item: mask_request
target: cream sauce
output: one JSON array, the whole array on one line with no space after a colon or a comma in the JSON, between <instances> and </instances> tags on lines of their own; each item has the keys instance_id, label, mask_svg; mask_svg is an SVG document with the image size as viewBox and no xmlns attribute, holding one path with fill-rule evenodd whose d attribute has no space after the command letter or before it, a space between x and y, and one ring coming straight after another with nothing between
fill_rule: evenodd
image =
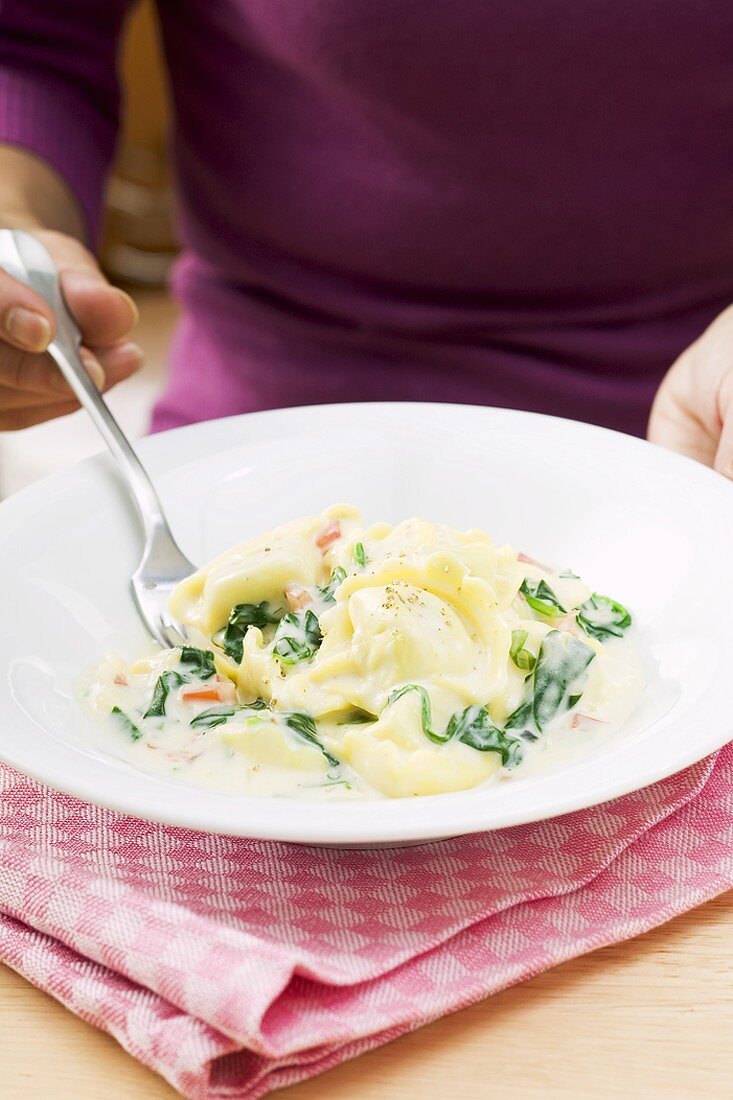
<instances>
[{"instance_id":1,"label":"cream sauce","mask_svg":"<svg viewBox=\"0 0 733 1100\"><path fill-rule=\"evenodd\" d=\"M566 765L615 734L637 706L645 681L641 658L620 624L625 608L587 604L592 590L578 578L558 573L494 543L481 531L462 532L418 520L364 529L355 510L341 506L241 545L182 583L170 604L189 632L191 649L159 651L131 664L112 653L79 683L82 702L97 724L104 748L140 769L210 789L252 795L345 800L436 794L518 779ZM579 625L579 607L590 608L592 638Z\"/></svg>"}]
</instances>

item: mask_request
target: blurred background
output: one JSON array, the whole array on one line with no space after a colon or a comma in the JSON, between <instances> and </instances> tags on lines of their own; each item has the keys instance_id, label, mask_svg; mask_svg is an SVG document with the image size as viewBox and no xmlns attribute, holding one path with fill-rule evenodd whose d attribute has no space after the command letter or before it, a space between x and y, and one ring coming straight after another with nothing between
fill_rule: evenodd
<instances>
[{"instance_id":1,"label":"blurred background","mask_svg":"<svg viewBox=\"0 0 733 1100\"><path fill-rule=\"evenodd\" d=\"M106 224L100 259L110 279L134 296L142 317L133 337L146 351L147 361L139 375L116 387L109 395L109 403L124 429L133 437L146 433L151 406L164 385L168 342L176 319L176 308L166 290L166 277L177 251L173 224L173 208L166 151L168 106L159 35L154 11L148 0L142 0L133 11L126 30L120 64L123 93L123 123L114 167L110 178L106 198ZM83 412L19 432L0 433L0 495L4 496L61 467L103 450L97 434Z\"/></svg>"}]
</instances>

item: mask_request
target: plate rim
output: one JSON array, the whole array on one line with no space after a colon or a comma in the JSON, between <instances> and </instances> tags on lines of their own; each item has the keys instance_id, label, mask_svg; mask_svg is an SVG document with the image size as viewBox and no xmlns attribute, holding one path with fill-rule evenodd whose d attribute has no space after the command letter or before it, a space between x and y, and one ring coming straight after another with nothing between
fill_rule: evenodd
<instances>
[{"instance_id":1,"label":"plate rim","mask_svg":"<svg viewBox=\"0 0 733 1100\"><path fill-rule=\"evenodd\" d=\"M528 813L508 809L493 821L479 820L490 816L490 803L456 807L462 820L454 829L446 830L445 823L431 827L425 823L426 813L402 822L397 828L376 814L367 826L364 823L375 803L350 804L350 820L340 822L339 837L323 826L305 827L295 836L289 814L280 825L276 814L261 824L255 814L249 820L236 820L237 812L227 822L220 819L236 804L247 819L247 808L253 804L343 808L344 803L331 804L288 798L269 798L213 792L184 783L168 782L144 772L134 772L141 778L142 797L136 791L118 798L106 788L100 791L94 786L94 769L87 778L73 770L59 778L57 769L45 767L42 753L37 762L18 759L0 739L0 760L53 789L113 811L156 823L222 835L321 846L414 844L565 817L568 814L598 806L662 781L703 760L733 740L733 718L705 741L702 753L694 747L697 742L690 738L687 752L680 751L662 767L649 766L633 777L608 779L603 792L566 794L561 804ZM247 413L185 426L136 441L143 460L155 478L189 461L197 436L202 438L213 430L226 432L236 425L259 421L342 416L345 413L366 410L448 410L459 415L570 425L573 432L600 433L622 448L634 447L701 480L723 500L725 493L733 494L733 486L719 474L690 458L665 450L635 436L563 417L528 411L443 402L355 402L314 405ZM105 451L68 466L0 501L0 529L7 526L1 522L16 515L36 514L36 500L43 499L56 485L93 468L106 474L115 469L113 459ZM446 810L471 791L386 801L389 806L435 806L437 801ZM180 809L160 808L154 800L145 802L146 779L177 793ZM534 777L535 783L592 763L592 758L572 762L557 771ZM206 457L232 446L232 440L224 440L220 448L204 448ZM0 548L13 539L13 530L0 533ZM222 811L213 813L207 798L218 800ZM189 797L193 791L201 796L201 806ZM188 444L182 456L179 440ZM725 502L730 509L733 495Z\"/></svg>"}]
</instances>

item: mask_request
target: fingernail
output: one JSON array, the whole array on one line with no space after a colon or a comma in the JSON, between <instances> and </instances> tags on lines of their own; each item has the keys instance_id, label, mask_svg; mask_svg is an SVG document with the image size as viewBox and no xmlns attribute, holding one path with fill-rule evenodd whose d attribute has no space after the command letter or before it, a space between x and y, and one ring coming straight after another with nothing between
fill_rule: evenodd
<instances>
[{"instance_id":1,"label":"fingernail","mask_svg":"<svg viewBox=\"0 0 733 1100\"><path fill-rule=\"evenodd\" d=\"M127 341L115 348L115 353L121 357L130 360L135 360L136 364L136 369L143 365L144 359L144 353L141 347L132 341Z\"/></svg>"},{"instance_id":2,"label":"fingernail","mask_svg":"<svg viewBox=\"0 0 733 1100\"><path fill-rule=\"evenodd\" d=\"M127 292L119 288L115 287L114 290L130 307L133 315L133 326L138 324L139 319L139 310L135 301Z\"/></svg>"},{"instance_id":3,"label":"fingernail","mask_svg":"<svg viewBox=\"0 0 733 1100\"><path fill-rule=\"evenodd\" d=\"M87 351L83 350L81 356L83 364L88 373L98 390L103 391L106 384L106 375L101 365L97 359Z\"/></svg>"},{"instance_id":4,"label":"fingernail","mask_svg":"<svg viewBox=\"0 0 733 1100\"><path fill-rule=\"evenodd\" d=\"M28 351L38 353L46 350L52 336L50 324L43 315L25 308L16 306L10 309L5 317L4 326L6 333L17 343L23 346Z\"/></svg>"}]
</instances>

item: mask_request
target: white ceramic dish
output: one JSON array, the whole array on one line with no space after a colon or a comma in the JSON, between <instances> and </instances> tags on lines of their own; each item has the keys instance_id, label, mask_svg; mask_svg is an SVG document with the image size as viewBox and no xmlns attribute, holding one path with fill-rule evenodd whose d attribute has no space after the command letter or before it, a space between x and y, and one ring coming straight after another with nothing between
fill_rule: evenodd
<instances>
[{"instance_id":1,"label":"white ceramic dish","mask_svg":"<svg viewBox=\"0 0 733 1100\"><path fill-rule=\"evenodd\" d=\"M633 609L642 645L652 658L651 683L634 722L583 758L548 773L457 794L353 804L242 797L205 791L137 771L93 747L89 727L74 698L74 678L109 647L133 653L144 639L127 586L139 555L138 526L109 459L100 456L42 482L0 504L0 600L3 628L0 643L0 756L14 766L63 791L144 818L227 834L318 844L391 844L458 835L548 818L623 795L688 766L733 738L728 671L733 663L733 576L728 565L733 539L733 486L716 473L638 440L583 424L518 412L438 404L366 404L293 409L206 423L145 440L140 446L185 554L202 563L238 540L344 499L360 507L367 520L397 521L415 513L461 527L477 526L543 560L572 567L599 590L616 596Z\"/></svg>"}]
</instances>

